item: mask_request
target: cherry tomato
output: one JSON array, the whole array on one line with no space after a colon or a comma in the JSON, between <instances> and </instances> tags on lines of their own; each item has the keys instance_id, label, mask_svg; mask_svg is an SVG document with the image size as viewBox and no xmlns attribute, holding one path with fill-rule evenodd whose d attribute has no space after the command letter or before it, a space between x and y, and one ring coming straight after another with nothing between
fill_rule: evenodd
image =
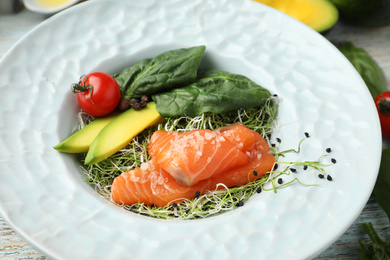
<instances>
[{"instance_id":1,"label":"cherry tomato","mask_svg":"<svg viewBox=\"0 0 390 260\"><path fill-rule=\"evenodd\" d=\"M93 116L100 117L108 114L112 112L118 105L120 100L121 92L118 84L114 78L108 74L101 72L94 72L81 77L79 83L72 85L72 91L77 93L78 102L81 108L87 113Z\"/></svg>"},{"instance_id":2,"label":"cherry tomato","mask_svg":"<svg viewBox=\"0 0 390 260\"><path fill-rule=\"evenodd\" d=\"M382 131L382 135L386 137L390 137L390 91L386 91L377 96L374 100L379 114L379 117Z\"/></svg>"}]
</instances>

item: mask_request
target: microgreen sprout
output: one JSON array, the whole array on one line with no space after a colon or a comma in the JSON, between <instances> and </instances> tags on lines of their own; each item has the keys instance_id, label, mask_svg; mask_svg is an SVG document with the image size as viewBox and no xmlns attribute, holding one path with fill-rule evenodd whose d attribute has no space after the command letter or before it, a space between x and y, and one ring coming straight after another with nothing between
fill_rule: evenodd
<instances>
[{"instance_id":1,"label":"microgreen sprout","mask_svg":"<svg viewBox=\"0 0 390 260\"><path fill-rule=\"evenodd\" d=\"M148 146L151 136L155 130L162 130L184 132L196 129L209 129L214 130L227 125L238 122L259 133L270 143L270 137L276 124L277 104L275 97L270 97L262 108L241 109L221 114L205 113L196 117L167 117L165 122L153 128L149 128L138 135L124 148L105 160L95 164L82 167L87 182L92 185L99 194L115 203L111 198L111 185L114 178L122 173L139 167L150 159L148 153ZM314 184L304 184L297 177L290 181L282 177L290 175L294 168L303 167L310 167L327 176L326 172L323 168L325 164L320 163L321 157L318 161L292 162L276 162L273 168L266 176L260 177L244 185L229 188L222 184L217 185L216 190L202 194L195 192L194 198L181 201L173 201L164 207L151 206L140 203L132 205L117 205L138 214L163 219L193 219L204 218L232 210L245 205L252 195L263 191L276 190L296 182L306 186ZM272 152L276 159L290 152L299 153L303 140L308 138L305 132L306 138L300 141L297 150L293 149L278 152L277 147L271 148ZM93 120L81 114L80 121L81 127L87 124L86 120ZM82 154L78 157L82 165L86 154ZM257 176L258 172L252 171L248 173L248 179L251 174ZM264 185L271 183L271 189ZM277 144L282 141L277 137ZM277 183L279 179L282 183Z\"/></svg>"},{"instance_id":2,"label":"microgreen sprout","mask_svg":"<svg viewBox=\"0 0 390 260\"><path fill-rule=\"evenodd\" d=\"M304 186L315 186L323 184L321 183L305 183L300 180L299 177L295 177L291 180L286 182L280 183L279 179L283 176L288 176L292 173L296 173L297 172L296 168L292 168L292 166L302 167L304 169L311 168L321 173L318 175L322 180L325 176L329 176L324 168L324 167L332 165L330 164L325 164L320 162L324 155L316 161L292 162L287 162L279 161L277 165L283 165L287 166L282 169L284 170L278 170L278 171L274 168L269 172L268 179L269 180L264 183L268 184L272 184L270 188L261 187L265 191L272 191L276 192L278 188L284 187L290 185L295 182L297 182ZM287 150L287 152L296 151L294 150ZM279 185L276 185L276 180ZM328 179L332 177L327 177Z\"/></svg>"}]
</instances>

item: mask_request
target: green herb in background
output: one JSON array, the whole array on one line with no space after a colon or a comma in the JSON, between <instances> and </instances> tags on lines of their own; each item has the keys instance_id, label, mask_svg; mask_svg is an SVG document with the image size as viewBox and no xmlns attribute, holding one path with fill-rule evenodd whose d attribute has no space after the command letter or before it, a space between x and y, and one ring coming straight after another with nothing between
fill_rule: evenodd
<instances>
[{"instance_id":1,"label":"green herb in background","mask_svg":"<svg viewBox=\"0 0 390 260\"><path fill-rule=\"evenodd\" d=\"M386 91L387 87L386 78L383 71L376 62L364 49L357 47L351 42L345 42L338 45L338 48L352 64L356 69L366 84L373 98L377 96L381 93Z\"/></svg>"},{"instance_id":2,"label":"green herb in background","mask_svg":"<svg viewBox=\"0 0 390 260\"><path fill-rule=\"evenodd\" d=\"M390 24L390 1L386 0L331 0L339 10L341 20L346 23L350 24L354 26L369 27L378 27L385 26Z\"/></svg>"},{"instance_id":3,"label":"green herb in background","mask_svg":"<svg viewBox=\"0 0 390 260\"><path fill-rule=\"evenodd\" d=\"M382 156L380 168L377 180L374 189L374 193L376 200L385 212L390 220L390 147L389 147L383 151ZM362 226L363 230L368 234L371 240L371 244L367 244L364 240L359 240L361 247L359 254L359 259L363 260L368 259L390 259L390 241L384 241L379 237L371 223L363 223Z\"/></svg>"}]
</instances>

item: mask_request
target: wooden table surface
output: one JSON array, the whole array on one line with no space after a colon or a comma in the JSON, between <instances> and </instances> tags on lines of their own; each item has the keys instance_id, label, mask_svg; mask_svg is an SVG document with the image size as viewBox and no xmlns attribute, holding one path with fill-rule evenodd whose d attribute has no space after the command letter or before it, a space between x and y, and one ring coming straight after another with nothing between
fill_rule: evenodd
<instances>
[{"instance_id":1,"label":"wooden table surface","mask_svg":"<svg viewBox=\"0 0 390 260\"><path fill-rule=\"evenodd\" d=\"M358 240L368 238L360 228L361 224L365 222L372 222L378 233L383 239L390 239L390 228L388 219L386 215L376 202L372 195L361 213L349 229L336 241L327 249L314 259L356 259L359 251L359 245ZM390 82L390 26L370 29L353 27L338 23L326 37L331 41L351 41L356 45L365 49L375 59L385 72L388 82ZM47 18L47 15L34 13L24 10L16 14L0 14L0 59L12 45L26 33ZM0 259L48 259L43 255L33 248L27 243L17 234L13 230L0 215Z\"/></svg>"}]
</instances>

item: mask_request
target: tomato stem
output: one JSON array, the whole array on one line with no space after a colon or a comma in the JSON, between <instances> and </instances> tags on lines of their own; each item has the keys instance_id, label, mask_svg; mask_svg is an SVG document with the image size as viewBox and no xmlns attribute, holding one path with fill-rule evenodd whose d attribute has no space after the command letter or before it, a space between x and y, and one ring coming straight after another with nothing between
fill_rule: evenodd
<instances>
[{"instance_id":1,"label":"tomato stem","mask_svg":"<svg viewBox=\"0 0 390 260\"><path fill-rule=\"evenodd\" d=\"M384 98L380 99L377 103L379 106L379 112L384 115L386 115L390 114L390 100Z\"/></svg>"},{"instance_id":2,"label":"tomato stem","mask_svg":"<svg viewBox=\"0 0 390 260\"><path fill-rule=\"evenodd\" d=\"M89 90L90 92L90 99L93 104L94 104L93 99L92 101L93 85L90 84L86 85L86 83L88 79L86 75L82 75L84 76L81 76L78 83L75 83L71 85L71 89L73 93L81 93Z\"/></svg>"}]
</instances>

